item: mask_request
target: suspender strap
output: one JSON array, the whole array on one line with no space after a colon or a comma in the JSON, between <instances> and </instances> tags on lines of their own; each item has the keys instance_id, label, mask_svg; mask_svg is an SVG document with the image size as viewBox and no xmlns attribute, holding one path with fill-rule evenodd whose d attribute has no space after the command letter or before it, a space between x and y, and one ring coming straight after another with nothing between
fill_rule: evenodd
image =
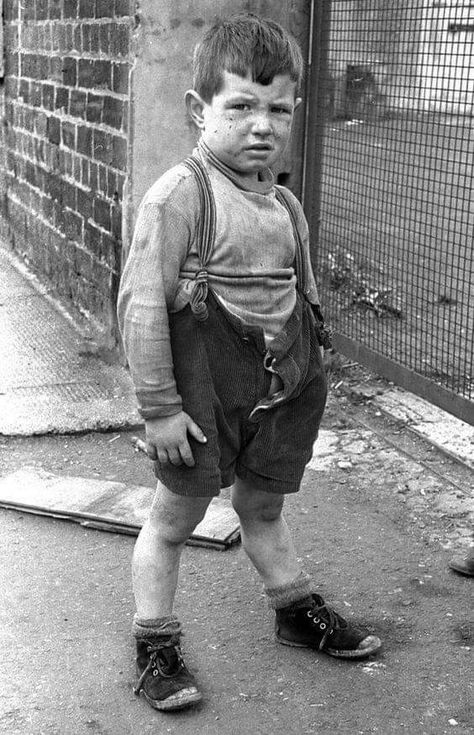
<instances>
[{"instance_id":1,"label":"suspender strap","mask_svg":"<svg viewBox=\"0 0 474 735\"><path fill-rule=\"evenodd\" d=\"M208 277L207 268L214 246L216 231L216 210L214 197L206 168L198 157L190 156L183 162L194 174L198 186L200 203L200 214L198 222L197 245L200 268L196 275L190 303L191 309L196 319L203 321L207 319L208 315L206 300L208 293Z\"/></svg>"},{"instance_id":2,"label":"suspender strap","mask_svg":"<svg viewBox=\"0 0 474 735\"><path fill-rule=\"evenodd\" d=\"M306 297L309 287L305 264L305 260L303 256L303 245L300 234L298 229L293 205L285 189L275 185L275 194L278 201L285 207L289 214L293 230L296 245L295 264L295 269L299 289Z\"/></svg>"},{"instance_id":3,"label":"suspender strap","mask_svg":"<svg viewBox=\"0 0 474 735\"><path fill-rule=\"evenodd\" d=\"M200 268L196 275L190 302L191 309L196 319L204 321L208 316L207 306L205 302L208 294L208 276L207 267L211 257L215 241L216 231L216 210L214 197L208 173L202 161L196 156L190 156L183 161L185 166L193 172L198 186L200 203L200 215L198 223L198 230L197 245ZM288 212L291 220L296 245L295 266L298 286L303 295L307 294L309 288L303 251L303 245L297 225L293 204L284 188L275 186L275 194L277 199Z\"/></svg>"}]
</instances>

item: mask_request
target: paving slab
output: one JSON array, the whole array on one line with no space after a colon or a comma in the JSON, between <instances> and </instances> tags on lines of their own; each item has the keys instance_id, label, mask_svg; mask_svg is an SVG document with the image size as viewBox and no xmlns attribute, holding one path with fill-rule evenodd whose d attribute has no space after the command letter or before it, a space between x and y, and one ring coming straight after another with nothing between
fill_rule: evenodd
<instances>
[{"instance_id":1,"label":"paving slab","mask_svg":"<svg viewBox=\"0 0 474 735\"><path fill-rule=\"evenodd\" d=\"M63 433L112 429L119 426L141 424L141 419L137 412L133 387L127 370L119 363L107 364L100 356L89 336L50 298L46 289L5 249L0 248L0 374L0 435L27 435L47 433Z\"/></svg>"}]
</instances>

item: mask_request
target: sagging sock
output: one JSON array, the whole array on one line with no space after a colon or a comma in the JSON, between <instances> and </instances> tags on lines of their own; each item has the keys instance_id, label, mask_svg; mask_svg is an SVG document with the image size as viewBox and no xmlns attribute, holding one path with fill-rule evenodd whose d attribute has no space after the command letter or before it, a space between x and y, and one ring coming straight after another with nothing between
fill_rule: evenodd
<instances>
[{"instance_id":1,"label":"sagging sock","mask_svg":"<svg viewBox=\"0 0 474 735\"><path fill-rule=\"evenodd\" d=\"M170 615L152 619L148 619L140 618L135 614L132 625L132 633L137 640L147 640L174 635L179 636L181 633L181 625L176 615Z\"/></svg>"},{"instance_id":2,"label":"sagging sock","mask_svg":"<svg viewBox=\"0 0 474 735\"><path fill-rule=\"evenodd\" d=\"M275 610L295 605L298 606L311 605L313 600L312 597L312 588L310 576L304 572L301 572L293 581L277 587L269 588L265 588L266 593L271 607Z\"/></svg>"}]
</instances>

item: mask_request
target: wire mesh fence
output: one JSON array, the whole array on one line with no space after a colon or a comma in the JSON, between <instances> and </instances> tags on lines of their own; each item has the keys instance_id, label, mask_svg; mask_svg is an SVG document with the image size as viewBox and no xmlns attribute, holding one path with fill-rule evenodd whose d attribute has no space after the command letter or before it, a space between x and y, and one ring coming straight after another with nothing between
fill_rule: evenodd
<instances>
[{"instance_id":1,"label":"wire mesh fence","mask_svg":"<svg viewBox=\"0 0 474 735\"><path fill-rule=\"evenodd\" d=\"M419 0L331 0L329 24L322 41L325 45L325 62L321 67L319 103L324 108L320 129L311 133L324 136L320 206L321 221L317 258L327 316L337 332L379 354L396 365L463 399L474 410L474 276L473 232L474 28L474 2Z\"/></svg>"}]
</instances>

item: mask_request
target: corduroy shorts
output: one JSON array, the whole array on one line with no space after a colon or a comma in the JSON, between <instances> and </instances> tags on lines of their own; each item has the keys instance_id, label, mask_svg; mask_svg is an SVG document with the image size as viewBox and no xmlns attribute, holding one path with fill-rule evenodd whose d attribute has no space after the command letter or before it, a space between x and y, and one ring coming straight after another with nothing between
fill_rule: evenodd
<instances>
[{"instance_id":1,"label":"corduroy shorts","mask_svg":"<svg viewBox=\"0 0 474 735\"><path fill-rule=\"evenodd\" d=\"M177 388L183 402L183 409L200 427L208 439L204 445L188 436L195 460L195 467L155 464L155 474L171 492L188 496L216 496L220 489L232 485L236 476L256 489L279 494L293 493L298 491L305 467L311 457L326 402L327 383L315 329L310 318L303 319L304 340L309 340L309 358L304 377L294 394L280 405L258 412L258 417L250 419L250 414L258 402L268 396L272 375L264 366L266 350L262 332L239 324L211 296L207 301L209 316L205 321L197 321L188 307L169 316L171 344Z\"/></svg>"}]
</instances>

